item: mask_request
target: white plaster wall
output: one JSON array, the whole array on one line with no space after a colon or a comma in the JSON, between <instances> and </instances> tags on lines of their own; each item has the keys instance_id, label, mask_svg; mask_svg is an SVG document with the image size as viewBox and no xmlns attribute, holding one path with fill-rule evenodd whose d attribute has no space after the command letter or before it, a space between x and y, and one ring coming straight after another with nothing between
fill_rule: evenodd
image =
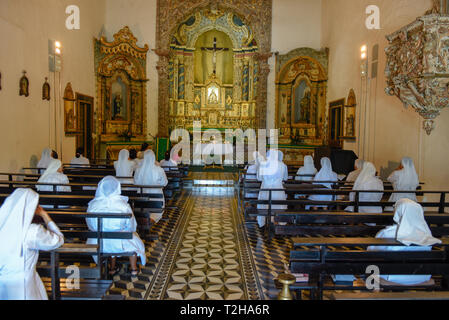
<instances>
[{"instance_id":1,"label":"white plaster wall","mask_svg":"<svg viewBox=\"0 0 449 320\"><path fill-rule=\"evenodd\" d=\"M75 143L74 138L64 137L62 112L58 112L57 120L56 143L54 125L55 91L59 110L62 105L62 95L67 82L71 82L73 90L91 96L95 96L95 85L93 55L93 37L97 35L104 21L105 0L0 0L0 38L2 42L0 49L0 71L2 75L2 89L0 93L0 133L1 139L0 170L13 172L30 165L30 161L33 156L39 159L43 148L48 146L58 151L64 162L68 161L74 156ZM48 39L60 40L63 47L63 69L60 74L61 90L55 83L54 74L50 73L48 67ZM79 5L82 29L71 31L65 28L66 15L65 10L68 5ZM22 70L26 70L30 85L28 98L19 95L19 81L22 75ZM52 90L50 102L42 100L42 86L47 76Z\"/></svg>"},{"instance_id":2,"label":"white plaster wall","mask_svg":"<svg viewBox=\"0 0 449 320\"><path fill-rule=\"evenodd\" d=\"M347 96L350 88L354 89L358 100L357 119L361 116L362 123L358 123L356 132L361 132L356 142L345 142L345 149L352 149L361 157L373 162L383 175L388 174L404 155L413 158L421 180L425 182L427 190L449 187L449 170L447 163L449 140L449 110L444 110L436 121L436 128L429 137L422 129L422 118L410 108L405 109L398 98L389 96L384 92L385 84L384 72L386 61L384 50L388 43L385 36L410 23L431 7L431 0L323 0L322 30L323 29L322 45L330 48L328 95L328 102ZM379 44L379 57L378 78L369 80L368 91L362 92L360 72L360 47L364 44L368 45L368 53L371 54L371 49L375 44ZM368 30L365 26L366 13L365 8L371 4L379 5L381 30ZM361 99L365 97L367 101L366 106Z\"/></svg>"}]
</instances>

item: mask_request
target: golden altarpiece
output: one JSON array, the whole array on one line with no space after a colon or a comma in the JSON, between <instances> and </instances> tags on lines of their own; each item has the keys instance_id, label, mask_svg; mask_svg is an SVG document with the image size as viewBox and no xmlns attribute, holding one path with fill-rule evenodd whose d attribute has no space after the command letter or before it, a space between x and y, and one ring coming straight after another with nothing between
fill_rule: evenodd
<instances>
[{"instance_id":1,"label":"golden altarpiece","mask_svg":"<svg viewBox=\"0 0 449 320\"><path fill-rule=\"evenodd\" d=\"M326 100L328 60L328 53L326 49L319 51L309 48L298 48L284 55L276 54L276 126L279 130L279 147L284 153L285 162L289 164L302 164L304 156L312 154L315 148L324 145L327 139Z\"/></svg>"},{"instance_id":2,"label":"golden altarpiece","mask_svg":"<svg viewBox=\"0 0 449 320\"><path fill-rule=\"evenodd\" d=\"M256 128L256 106L258 63L255 57L258 48L252 29L231 11L216 9L205 8L195 12L180 24L172 38L170 49L171 49L168 68L169 86L169 109L168 128L169 132L177 128L182 128L192 131L193 121L200 121L203 129L213 128L220 130L240 128Z\"/></svg>"},{"instance_id":3,"label":"golden altarpiece","mask_svg":"<svg viewBox=\"0 0 449 320\"><path fill-rule=\"evenodd\" d=\"M146 107L147 103L146 90L147 77L146 72L146 61L148 49L148 44L142 48L137 46L137 39L127 26L114 35L114 40L109 42L102 36L100 40L94 39L97 100L94 141L97 149L96 153L101 157L116 158L120 149L139 144L147 138Z\"/></svg>"}]
</instances>

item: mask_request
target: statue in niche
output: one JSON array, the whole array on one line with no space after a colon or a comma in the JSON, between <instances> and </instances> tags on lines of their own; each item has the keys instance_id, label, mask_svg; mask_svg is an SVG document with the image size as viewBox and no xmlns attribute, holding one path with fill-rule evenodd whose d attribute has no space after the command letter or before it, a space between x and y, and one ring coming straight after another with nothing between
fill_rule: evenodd
<instances>
[{"instance_id":1,"label":"statue in niche","mask_svg":"<svg viewBox=\"0 0 449 320\"><path fill-rule=\"evenodd\" d=\"M304 121L308 123L310 122L310 106L311 102L310 91L306 91L304 96L301 100L300 105L300 110L301 118L300 116L301 121Z\"/></svg>"},{"instance_id":2,"label":"statue in niche","mask_svg":"<svg viewBox=\"0 0 449 320\"><path fill-rule=\"evenodd\" d=\"M351 116L350 114L346 120L346 136L351 137L353 137L355 135L354 132L354 116L352 113Z\"/></svg>"},{"instance_id":3,"label":"statue in niche","mask_svg":"<svg viewBox=\"0 0 449 320\"><path fill-rule=\"evenodd\" d=\"M122 101L121 94L119 93L115 95L114 102L114 120L122 120L123 118L121 117Z\"/></svg>"}]
</instances>

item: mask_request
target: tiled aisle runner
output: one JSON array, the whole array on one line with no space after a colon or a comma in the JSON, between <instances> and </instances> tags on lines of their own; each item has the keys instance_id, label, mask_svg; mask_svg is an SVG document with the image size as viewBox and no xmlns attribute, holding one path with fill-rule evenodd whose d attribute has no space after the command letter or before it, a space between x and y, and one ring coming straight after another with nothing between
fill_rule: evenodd
<instances>
[{"instance_id":1,"label":"tiled aisle runner","mask_svg":"<svg viewBox=\"0 0 449 320\"><path fill-rule=\"evenodd\" d=\"M157 268L154 272L154 276L148 289L144 299L264 299L262 289L258 284L255 268L241 218L237 210L237 205L233 188L211 187L199 187L194 189L188 197L179 212L183 212L177 227L168 243L163 256Z\"/></svg>"}]
</instances>

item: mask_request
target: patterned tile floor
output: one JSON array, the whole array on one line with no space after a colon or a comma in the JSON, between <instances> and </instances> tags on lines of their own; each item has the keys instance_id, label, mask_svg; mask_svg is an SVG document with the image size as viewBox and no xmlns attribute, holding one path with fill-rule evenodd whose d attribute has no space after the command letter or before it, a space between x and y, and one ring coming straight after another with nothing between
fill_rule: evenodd
<instances>
[{"instance_id":1,"label":"patterned tile floor","mask_svg":"<svg viewBox=\"0 0 449 320\"><path fill-rule=\"evenodd\" d=\"M238 211L237 198L234 187L211 186L203 187L194 186L191 190L186 189L173 201L160 222L152 228L152 233L157 234L157 239L144 239L147 250L147 264L142 270L138 277L134 278L123 270L115 277L111 293L120 293L128 299L180 299L184 300L195 299L233 299L255 300L264 299L276 299L279 290L275 288L274 280L278 274L283 272L288 260L289 250L291 245L287 240L277 239L266 241L254 222L244 222L242 214ZM234 175L221 173L212 177L221 181L235 179ZM211 172L204 176L195 176L202 180L212 179Z\"/></svg>"}]
</instances>

